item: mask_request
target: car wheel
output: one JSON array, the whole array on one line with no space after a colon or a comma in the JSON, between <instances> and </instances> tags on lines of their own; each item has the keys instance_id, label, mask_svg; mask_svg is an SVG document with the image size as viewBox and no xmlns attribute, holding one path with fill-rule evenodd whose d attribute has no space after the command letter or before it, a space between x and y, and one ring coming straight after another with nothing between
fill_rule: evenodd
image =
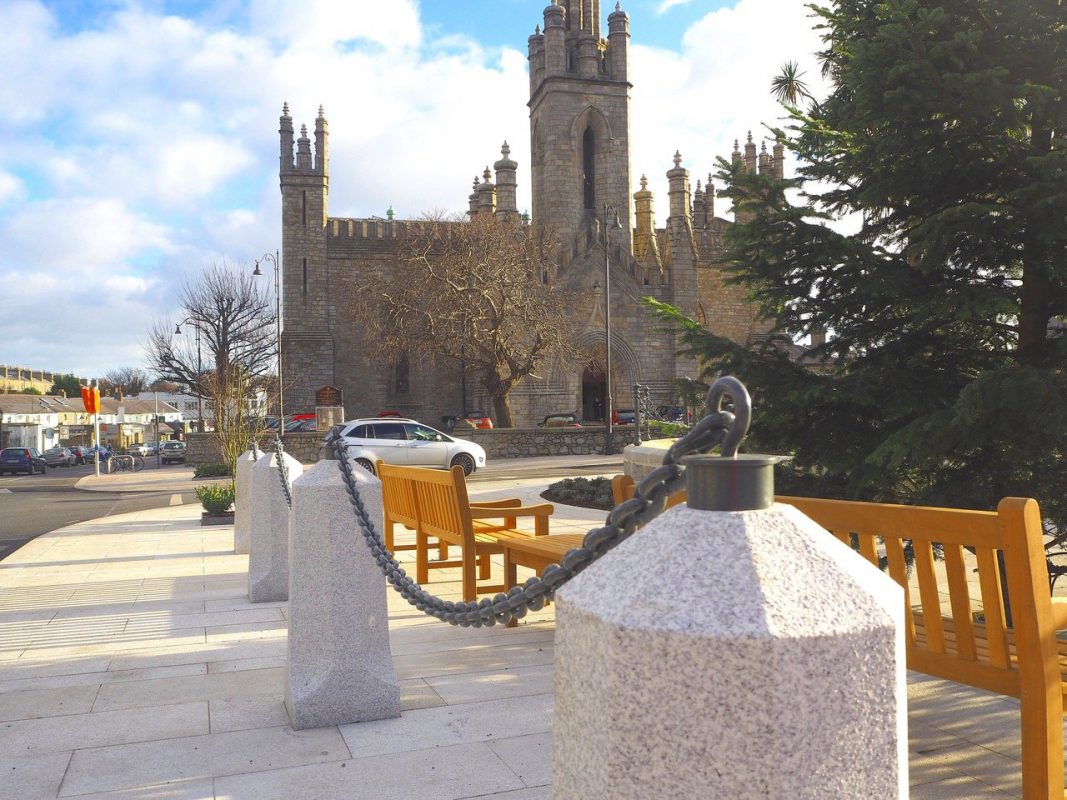
<instances>
[{"instance_id":1,"label":"car wheel","mask_svg":"<svg viewBox=\"0 0 1067 800\"><path fill-rule=\"evenodd\" d=\"M369 460L364 458L356 459L356 464L362 467L366 470L372 475L376 475L374 464Z\"/></svg>"},{"instance_id":2,"label":"car wheel","mask_svg":"<svg viewBox=\"0 0 1067 800\"><path fill-rule=\"evenodd\" d=\"M459 465L463 470L465 476L469 476L474 472L476 467L474 459L469 454L461 453L453 458L451 464L452 466Z\"/></svg>"}]
</instances>

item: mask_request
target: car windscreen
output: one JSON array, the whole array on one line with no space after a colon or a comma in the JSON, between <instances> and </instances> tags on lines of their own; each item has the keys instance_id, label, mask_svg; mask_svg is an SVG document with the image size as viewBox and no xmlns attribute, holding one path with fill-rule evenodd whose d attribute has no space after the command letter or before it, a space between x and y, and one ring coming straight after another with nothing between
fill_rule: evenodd
<instances>
[{"instance_id":1,"label":"car windscreen","mask_svg":"<svg viewBox=\"0 0 1067 800\"><path fill-rule=\"evenodd\" d=\"M21 458L28 455L28 451L24 448L4 448L0 453L0 457L16 457Z\"/></svg>"}]
</instances>

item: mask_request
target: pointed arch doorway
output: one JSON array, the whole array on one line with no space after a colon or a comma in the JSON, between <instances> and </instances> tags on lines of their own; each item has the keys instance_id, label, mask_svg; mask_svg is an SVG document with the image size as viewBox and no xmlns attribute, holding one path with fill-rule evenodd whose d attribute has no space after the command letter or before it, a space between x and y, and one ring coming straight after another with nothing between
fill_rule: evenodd
<instances>
[{"instance_id":1,"label":"pointed arch doorway","mask_svg":"<svg viewBox=\"0 0 1067 800\"><path fill-rule=\"evenodd\" d=\"M603 421L605 417L606 380L603 367L598 361L593 361L586 366L581 376L582 418L589 421Z\"/></svg>"}]
</instances>

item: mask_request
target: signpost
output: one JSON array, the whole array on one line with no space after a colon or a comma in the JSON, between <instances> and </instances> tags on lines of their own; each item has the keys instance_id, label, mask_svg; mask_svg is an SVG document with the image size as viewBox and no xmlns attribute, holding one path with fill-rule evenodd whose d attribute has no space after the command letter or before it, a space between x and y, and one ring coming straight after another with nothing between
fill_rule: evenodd
<instances>
[{"instance_id":1,"label":"signpost","mask_svg":"<svg viewBox=\"0 0 1067 800\"><path fill-rule=\"evenodd\" d=\"M98 478L100 474L100 429L99 424L100 394L98 386L90 387L82 387L81 392L84 407L87 413L93 414L94 424L94 435L95 473Z\"/></svg>"}]
</instances>

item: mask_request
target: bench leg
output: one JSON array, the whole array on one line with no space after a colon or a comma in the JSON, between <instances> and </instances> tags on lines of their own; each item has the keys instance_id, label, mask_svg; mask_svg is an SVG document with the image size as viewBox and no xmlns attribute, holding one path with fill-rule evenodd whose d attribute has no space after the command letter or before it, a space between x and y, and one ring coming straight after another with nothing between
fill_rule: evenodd
<instances>
[{"instance_id":1,"label":"bench leg","mask_svg":"<svg viewBox=\"0 0 1067 800\"><path fill-rule=\"evenodd\" d=\"M505 591L510 591L510 589L518 585L516 566L510 557L510 552L505 548L504 555L504 575ZM516 627L518 623L517 619L513 618L507 623L507 627Z\"/></svg>"},{"instance_id":2,"label":"bench leg","mask_svg":"<svg viewBox=\"0 0 1067 800\"><path fill-rule=\"evenodd\" d=\"M384 546L390 553L394 553L394 522L390 521L386 521L384 525Z\"/></svg>"},{"instance_id":3,"label":"bench leg","mask_svg":"<svg viewBox=\"0 0 1067 800\"><path fill-rule=\"evenodd\" d=\"M438 543L439 560L444 561L448 560L449 552L449 545L447 541L441 538Z\"/></svg>"},{"instance_id":4,"label":"bench leg","mask_svg":"<svg viewBox=\"0 0 1067 800\"><path fill-rule=\"evenodd\" d=\"M463 600L468 602L475 601L477 597L476 566L476 554L469 551L474 549L464 547L462 561L462 582Z\"/></svg>"},{"instance_id":5,"label":"bench leg","mask_svg":"<svg viewBox=\"0 0 1067 800\"><path fill-rule=\"evenodd\" d=\"M429 572L428 563L429 558L428 553L428 536L420 530L416 532L416 581L420 584L424 584L428 583L428 576Z\"/></svg>"},{"instance_id":6,"label":"bench leg","mask_svg":"<svg viewBox=\"0 0 1067 800\"><path fill-rule=\"evenodd\" d=\"M1055 696L1027 698L1025 686L1021 705L1022 800L1060 800L1064 797L1063 722L1060 707L1062 703L1060 686L1055 684ZM1041 692L1043 687L1034 687L1035 694Z\"/></svg>"},{"instance_id":7,"label":"bench leg","mask_svg":"<svg viewBox=\"0 0 1067 800\"><path fill-rule=\"evenodd\" d=\"M478 576L480 580L488 580L491 576L491 562L489 553L483 552L478 556L479 570L479 574Z\"/></svg>"}]
</instances>

